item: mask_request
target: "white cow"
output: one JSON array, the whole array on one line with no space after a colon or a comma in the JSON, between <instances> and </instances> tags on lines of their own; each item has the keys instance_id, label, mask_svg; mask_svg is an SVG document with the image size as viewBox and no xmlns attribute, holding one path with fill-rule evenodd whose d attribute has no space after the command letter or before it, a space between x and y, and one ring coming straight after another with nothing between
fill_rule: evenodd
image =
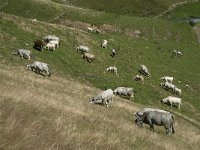
<instances>
[{"instance_id":1,"label":"white cow","mask_svg":"<svg viewBox=\"0 0 200 150\"><path fill-rule=\"evenodd\" d=\"M134 92L133 88L127 87L119 87L114 90L114 94L122 96L128 96L130 100L133 96L134 98Z\"/></svg>"},{"instance_id":2,"label":"white cow","mask_svg":"<svg viewBox=\"0 0 200 150\"><path fill-rule=\"evenodd\" d=\"M22 57L23 58L28 58L26 59L30 60L32 54L30 50L22 49L17 49L16 52L13 52L13 55L18 55Z\"/></svg>"},{"instance_id":3,"label":"white cow","mask_svg":"<svg viewBox=\"0 0 200 150\"><path fill-rule=\"evenodd\" d=\"M136 75L134 78L135 81L140 81L144 82L144 77L139 75Z\"/></svg>"},{"instance_id":4,"label":"white cow","mask_svg":"<svg viewBox=\"0 0 200 150\"><path fill-rule=\"evenodd\" d=\"M95 29L91 27L87 27L87 30L91 32L95 31Z\"/></svg>"},{"instance_id":5,"label":"white cow","mask_svg":"<svg viewBox=\"0 0 200 150\"><path fill-rule=\"evenodd\" d=\"M174 50L173 49L173 54L174 56L181 57L183 55L182 52Z\"/></svg>"},{"instance_id":6,"label":"white cow","mask_svg":"<svg viewBox=\"0 0 200 150\"><path fill-rule=\"evenodd\" d=\"M182 91L180 90L182 89L180 89L176 87L175 86L174 93L176 94L180 96L181 96Z\"/></svg>"},{"instance_id":7,"label":"white cow","mask_svg":"<svg viewBox=\"0 0 200 150\"><path fill-rule=\"evenodd\" d=\"M114 74L118 75L117 68L118 67L112 66L109 67L105 70Z\"/></svg>"},{"instance_id":8,"label":"white cow","mask_svg":"<svg viewBox=\"0 0 200 150\"><path fill-rule=\"evenodd\" d=\"M161 77L160 80L165 80L163 81L168 82L172 83L174 78L173 77L165 76L166 77Z\"/></svg>"},{"instance_id":9,"label":"white cow","mask_svg":"<svg viewBox=\"0 0 200 150\"><path fill-rule=\"evenodd\" d=\"M56 47L57 46L53 43L47 43L45 47L45 49L51 50L55 51Z\"/></svg>"},{"instance_id":10,"label":"white cow","mask_svg":"<svg viewBox=\"0 0 200 150\"><path fill-rule=\"evenodd\" d=\"M48 43L50 44L55 44L55 47L58 48L59 48L60 43L58 42L60 41L53 40Z\"/></svg>"},{"instance_id":11,"label":"white cow","mask_svg":"<svg viewBox=\"0 0 200 150\"><path fill-rule=\"evenodd\" d=\"M107 40L103 40L101 46L102 48L106 48L107 46L108 41Z\"/></svg>"},{"instance_id":12,"label":"white cow","mask_svg":"<svg viewBox=\"0 0 200 150\"><path fill-rule=\"evenodd\" d=\"M76 49L76 50L81 52L84 53L88 53L90 50L90 48L86 46L80 45L82 46L78 46Z\"/></svg>"},{"instance_id":13,"label":"white cow","mask_svg":"<svg viewBox=\"0 0 200 150\"><path fill-rule=\"evenodd\" d=\"M55 41L59 41L59 38L53 35L49 35L45 37L44 38L45 43L46 42Z\"/></svg>"},{"instance_id":14,"label":"white cow","mask_svg":"<svg viewBox=\"0 0 200 150\"><path fill-rule=\"evenodd\" d=\"M138 71L148 77L150 77L151 74L149 72L146 66L144 65L140 65L140 70Z\"/></svg>"},{"instance_id":15,"label":"white cow","mask_svg":"<svg viewBox=\"0 0 200 150\"><path fill-rule=\"evenodd\" d=\"M99 104L103 104L107 106L108 108L108 105L113 101L114 93L113 95L113 90L112 89L108 89L104 91L99 93L98 95L94 97L89 101L90 103Z\"/></svg>"},{"instance_id":16,"label":"white cow","mask_svg":"<svg viewBox=\"0 0 200 150\"><path fill-rule=\"evenodd\" d=\"M181 103L182 105L181 98L170 96L167 97L161 100L161 102L170 104L172 108L172 105L176 105L180 110Z\"/></svg>"},{"instance_id":17,"label":"white cow","mask_svg":"<svg viewBox=\"0 0 200 150\"><path fill-rule=\"evenodd\" d=\"M112 49L111 56L113 57L117 54L115 49Z\"/></svg>"},{"instance_id":18,"label":"white cow","mask_svg":"<svg viewBox=\"0 0 200 150\"><path fill-rule=\"evenodd\" d=\"M36 72L37 73L41 74L41 72L45 72L48 76L51 76L51 72L49 64L36 61L34 63L27 65L27 69L29 69Z\"/></svg>"},{"instance_id":19,"label":"white cow","mask_svg":"<svg viewBox=\"0 0 200 150\"><path fill-rule=\"evenodd\" d=\"M171 83L167 82L163 83L160 83L160 87L161 85L164 89L169 90L171 90L174 94L174 91L176 87L176 86Z\"/></svg>"}]
</instances>

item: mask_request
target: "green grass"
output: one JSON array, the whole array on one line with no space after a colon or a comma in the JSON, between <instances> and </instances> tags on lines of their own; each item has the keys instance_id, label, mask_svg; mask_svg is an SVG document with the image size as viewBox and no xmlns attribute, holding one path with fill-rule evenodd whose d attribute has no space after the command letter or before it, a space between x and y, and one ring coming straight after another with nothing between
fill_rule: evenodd
<instances>
[{"instance_id":1,"label":"green grass","mask_svg":"<svg viewBox=\"0 0 200 150\"><path fill-rule=\"evenodd\" d=\"M195 2L197 3L193 3L189 4L179 7L173 11L168 13L169 14L165 14L171 19L176 20L183 20L187 19L191 16L199 17L200 15L199 16L200 12L200 2Z\"/></svg>"},{"instance_id":2,"label":"green grass","mask_svg":"<svg viewBox=\"0 0 200 150\"><path fill-rule=\"evenodd\" d=\"M103 11L111 13L123 15L140 16L152 16L157 15L162 12L166 10L172 4L183 1L184 0L147 0L149 1L143 0L108 0L110 1L104 0L100 0L96 1L92 0L68 0L70 1L67 1L73 5L80 7L94 9L94 10ZM61 3L64 3L63 0L53 0L53 1Z\"/></svg>"},{"instance_id":3,"label":"green grass","mask_svg":"<svg viewBox=\"0 0 200 150\"><path fill-rule=\"evenodd\" d=\"M14 48L26 48L33 51L33 60L37 60L49 63L52 66L53 74L69 75L79 80L90 82L97 87L102 89L109 88L113 89L119 86L129 86L134 88L137 92L135 95L135 102L147 105L155 105L165 109L169 109L168 106L160 104L159 100L170 94L159 87L160 77L166 75L170 75L176 78L175 84L183 90L183 94L182 99L194 105L196 113L199 114L199 96L197 91L200 87L199 80L200 71L198 67L199 56L192 53L199 53L197 40L195 34L192 32L190 27L183 24L162 20L151 20L151 23L148 28L153 28L151 25L155 26L154 34L150 33L154 31L148 31L145 25L142 29L148 33L148 40L140 39L133 39L119 33L107 34L95 34L72 30L67 28L48 25L43 23L36 23L33 25L31 21L27 21L23 19L8 17L10 21L5 20L1 21L1 32L5 34L9 37L15 39L15 40L3 48L2 49L1 54L6 63L26 65L27 61L11 55ZM54 34L61 38L61 48L53 52L44 51L43 53L37 51L32 48L32 42L34 39L41 38L48 34ZM96 56L95 62L90 64L86 61L82 60L80 53L76 52L75 47L82 44L86 44L92 49L92 53ZM150 70L152 77L148 79L145 79L145 84L143 85L133 81L133 76L138 74L139 64L145 64ZM174 49L181 49L184 54L183 58L177 59L171 58L171 50ZM105 71L106 68L113 65L117 65L119 72L119 78ZM118 54L114 59L109 56L111 48L117 48L120 47ZM187 105L183 105L182 112L192 117L193 112ZM109 45L107 49L100 49L100 43L102 39L106 39L109 41ZM185 83L195 87L195 91L192 93L185 88ZM3 37L3 43L6 43L7 39ZM26 28L22 27L20 22L22 22ZM25 43L31 44L26 47ZM174 112L178 110L173 107ZM181 80L180 84L176 81ZM37 32L37 36L33 34ZM196 70L195 74L192 73ZM197 116L193 116L197 119ZM190 77L192 74L193 78ZM160 22L160 24L155 23ZM168 39L163 39L165 37ZM168 33L166 30L167 27Z\"/></svg>"},{"instance_id":4,"label":"green grass","mask_svg":"<svg viewBox=\"0 0 200 150\"><path fill-rule=\"evenodd\" d=\"M8 0L1 0L0 5L2 5L4 6L0 11L2 11L6 13L15 14L13 15L21 16L26 18L33 19L37 18L39 20L47 21L55 17L63 11L63 10L59 8L48 4L48 1L32 0L29 1L25 0L16 0L12 1Z\"/></svg>"}]
</instances>

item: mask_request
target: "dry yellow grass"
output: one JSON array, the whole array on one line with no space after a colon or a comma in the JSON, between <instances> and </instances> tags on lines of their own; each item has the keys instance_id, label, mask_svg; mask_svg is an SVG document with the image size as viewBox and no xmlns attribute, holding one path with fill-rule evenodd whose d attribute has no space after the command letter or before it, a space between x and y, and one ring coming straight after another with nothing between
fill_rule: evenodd
<instances>
[{"instance_id":1,"label":"dry yellow grass","mask_svg":"<svg viewBox=\"0 0 200 150\"><path fill-rule=\"evenodd\" d=\"M172 150L181 149L198 149L200 145L200 135L199 129L193 126L188 122L177 117L175 117L176 121L175 126L176 134L170 135L166 135L163 127L155 127L156 132L152 134L147 125L142 128L138 128L134 123L133 113L142 107L126 100L116 97L110 108L108 108L98 105L92 105L88 103L89 98L98 92L99 90L88 84L84 85L73 79L53 76L50 78L41 76L30 71L27 71L25 67L16 67L0 65L0 123L0 149L39 149L43 150L48 149L52 150L55 149L126 149L168 149Z\"/></svg>"}]
</instances>

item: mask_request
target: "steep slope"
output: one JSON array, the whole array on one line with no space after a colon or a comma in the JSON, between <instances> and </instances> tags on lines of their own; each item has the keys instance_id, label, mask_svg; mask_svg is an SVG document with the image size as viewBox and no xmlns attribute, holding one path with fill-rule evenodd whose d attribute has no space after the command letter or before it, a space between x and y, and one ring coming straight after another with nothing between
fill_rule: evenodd
<instances>
[{"instance_id":1,"label":"steep slope","mask_svg":"<svg viewBox=\"0 0 200 150\"><path fill-rule=\"evenodd\" d=\"M157 15L162 12L168 9L169 6L170 8L170 5L180 2L182 2L185 0L147 0L149 1L143 0L108 0L110 1L104 0L100 0L96 1L92 0L67 0L69 1L61 0L53 0L53 1L65 4L69 4L74 5L79 7L88 8L111 13L123 15L145 16L153 16ZM188 0L191 1L193 0Z\"/></svg>"},{"instance_id":2,"label":"steep slope","mask_svg":"<svg viewBox=\"0 0 200 150\"><path fill-rule=\"evenodd\" d=\"M62 78L54 75L50 78L46 78L38 75L30 71L26 71L24 67L20 67L7 65L0 65L0 80L1 84L0 89L1 93L0 98L0 149L39 149L43 150L48 149L105 149L150 149L198 149L200 137L198 133L199 130L186 121L183 120L179 117L175 117L176 122L175 124L176 134L166 136L163 127L155 127L156 132L152 133L148 128L148 126L144 126L144 128L138 128L134 123L133 113L141 108L133 103L123 99L115 97L112 107L108 108L98 105L92 105L88 103L89 98L100 91L88 84L82 84L71 78Z\"/></svg>"},{"instance_id":3,"label":"steep slope","mask_svg":"<svg viewBox=\"0 0 200 150\"><path fill-rule=\"evenodd\" d=\"M1 97L1 130L0 139L2 147L17 149L24 149L31 148L36 149L55 148L64 149L67 147L74 149L93 149L97 148L108 149L132 149L133 147L147 149L151 148L160 149L165 149L171 147L170 149L198 149L199 133L200 96L199 92L200 86L199 49L199 45L195 33L190 26L184 24L161 19L145 18L125 16L120 16L69 6L62 5L44 0L29 0L31 1L18 0L22 5L15 12L16 1L11 1L2 8L0 24L0 50L1 76L0 80L2 92ZM170 136L166 136L162 128L156 128L156 133L152 133L145 128L140 130L134 125L133 112L142 107L150 107L159 108L171 111L175 114L177 135ZM107 109L101 106L92 106L88 104L88 99L99 91L93 87L102 89L109 88L115 88L118 86L132 86L136 91L134 100L129 102L125 99L116 99L111 108ZM171 94L159 87L160 77L166 75L170 75L176 78L174 82L183 92L182 98L183 104L181 110L159 103L162 98ZM57 35L61 40L61 47L54 52L45 51L42 53L32 48L33 40L40 39L49 34ZM49 63L52 69L52 77L48 78L26 71L26 65L36 60ZM91 48L92 52L96 56L96 60L91 64L81 59L81 54L76 51L76 47L83 44L87 45ZM145 64L150 70L152 78L145 78L145 85L133 81L133 76L138 74L139 64ZM17 48L25 48L33 51L33 57L31 61L24 60L11 54ZM111 65L116 65L119 70L119 77L114 76L104 70ZM84 29L92 24L100 27L102 33L98 34L90 33ZM184 54L182 58L176 59L171 57L171 53L173 49L181 50ZM101 49L100 44L102 39L107 39L109 43L107 49ZM131 35L137 28L143 33L142 37L138 38ZM111 48L118 48L118 55L113 59L110 55ZM187 89L186 84L192 86L193 90ZM50 8L47 15L46 10L42 7ZM165 142L157 142L160 138ZM38 21L32 21L34 17ZM36 10L35 8L30 6L37 6Z\"/></svg>"}]
</instances>

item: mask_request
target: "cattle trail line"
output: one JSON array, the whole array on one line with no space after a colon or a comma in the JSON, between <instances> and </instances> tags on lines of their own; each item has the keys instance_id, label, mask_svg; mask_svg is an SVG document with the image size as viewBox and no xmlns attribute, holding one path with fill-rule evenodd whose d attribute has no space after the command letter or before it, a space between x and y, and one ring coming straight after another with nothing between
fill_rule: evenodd
<instances>
[{"instance_id":1,"label":"cattle trail line","mask_svg":"<svg viewBox=\"0 0 200 150\"><path fill-rule=\"evenodd\" d=\"M193 28L195 31L196 32L199 44L200 44L200 27L198 26L197 26Z\"/></svg>"},{"instance_id":2,"label":"cattle trail line","mask_svg":"<svg viewBox=\"0 0 200 150\"><path fill-rule=\"evenodd\" d=\"M66 14L66 12L64 12L54 18L50 20L49 20L46 22L51 22L60 18Z\"/></svg>"},{"instance_id":3,"label":"cattle trail line","mask_svg":"<svg viewBox=\"0 0 200 150\"><path fill-rule=\"evenodd\" d=\"M198 0L188 0L186 1L185 1L173 4L166 10L153 18L157 18L162 16L168 12L172 11L173 10L179 6L187 4L187 3L198 2Z\"/></svg>"}]
</instances>

